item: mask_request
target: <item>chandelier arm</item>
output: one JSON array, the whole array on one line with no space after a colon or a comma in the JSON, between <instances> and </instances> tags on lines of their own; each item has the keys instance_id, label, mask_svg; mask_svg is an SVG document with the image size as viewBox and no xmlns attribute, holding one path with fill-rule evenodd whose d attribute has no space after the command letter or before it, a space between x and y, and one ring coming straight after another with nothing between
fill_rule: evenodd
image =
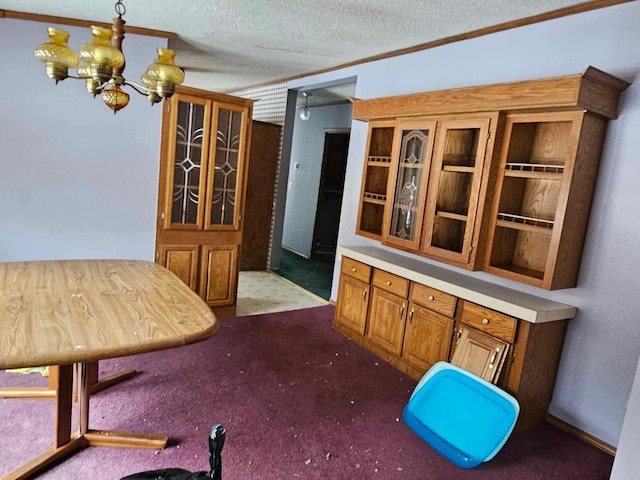
<instances>
[{"instance_id":1,"label":"chandelier arm","mask_svg":"<svg viewBox=\"0 0 640 480\"><path fill-rule=\"evenodd\" d=\"M123 83L124 84L129 86L138 93L142 95L147 95L149 91L146 87L135 82L133 82L128 80L124 80Z\"/></svg>"}]
</instances>

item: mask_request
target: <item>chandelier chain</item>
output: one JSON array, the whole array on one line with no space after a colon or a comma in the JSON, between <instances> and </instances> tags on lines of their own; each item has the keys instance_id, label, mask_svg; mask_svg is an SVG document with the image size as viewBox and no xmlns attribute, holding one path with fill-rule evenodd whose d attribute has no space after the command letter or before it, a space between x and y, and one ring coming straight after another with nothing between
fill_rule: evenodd
<instances>
[{"instance_id":1,"label":"chandelier chain","mask_svg":"<svg viewBox=\"0 0 640 480\"><path fill-rule=\"evenodd\" d=\"M124 4L123 4L122 0L118 0L115 5L115 10L119 17L120 19L126 13L126 9Z\"/></svg>"}]
</instances>

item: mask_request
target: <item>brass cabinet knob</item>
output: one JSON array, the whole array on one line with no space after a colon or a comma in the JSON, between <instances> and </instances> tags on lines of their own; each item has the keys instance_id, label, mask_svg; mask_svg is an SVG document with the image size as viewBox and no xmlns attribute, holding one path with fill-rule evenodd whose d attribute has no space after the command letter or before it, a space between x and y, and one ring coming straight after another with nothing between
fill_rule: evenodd
<instances>
[{"instance_id":1,"label":"brass cabinet knob","mask_svg":"<svg viewBox=\"0 0 640 480\"><path fill-rule=\"evenodd\" d=\"M482 323L484 325L485 325L489 324L489 320L487 318L483 318Z\"/></svg>"},{"instance_id":2,"label":"brass cabinet knob","mask_svg":"<svg viewBox=\"0 0 640 480\"><path fill-rule=\"evenodd\" d=\"M392 285L391 284L391 281L387 281L386 284L388 286Z\"/></svg>"},{"instance_id":3,"label":"brass cabinet knob","mask_svg":"<svg viewBox=\"0 0 640 480\"><path fill-rule=\"evenodd\" d=\"M352 267L351 270L352 272L356 272L357 270L357 268L356 267Z\"/></svg>"},{"instance_id":4,"label":"brass cabinet knob","mask_svg":"<svg viewBox=\"0 0 640 480\"><path fill-rule=\"evenodd\" d=\"M429 297L428 295L428 300L430 301L434 301L434 296L430 295Z\"/></svg>"}]
</instances>

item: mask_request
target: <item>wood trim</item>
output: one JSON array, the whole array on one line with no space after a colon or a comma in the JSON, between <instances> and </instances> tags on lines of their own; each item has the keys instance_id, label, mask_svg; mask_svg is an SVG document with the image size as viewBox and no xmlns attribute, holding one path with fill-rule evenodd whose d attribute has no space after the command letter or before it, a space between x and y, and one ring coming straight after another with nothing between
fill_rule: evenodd
<instances>
[{"instance_id":1,"label":"wood trim","mask_svg":"<svg viewBox=\"0 0 640 480\"><path fill-rule=\"evenodd\" d=\"M0 18L7 18L48 23L81 27L89 27L95 25L107 28L111 28L111 24L102 22L64 17L23 12L7 10L0 10ZM166 38L169 39L174 37L176 33L165 31L132 26L125 27L125 34L136 34L154 37Z\"/></svg>"},{"instance_id":2,"label":"wood trim","mask_svg":"<svg viewBox=\"0 0 640 480\"><path fill-rule=\"evenodd\" d=\"M200 97L200 98L212 100L219 102L228 103L237 106L252 107L255 100L229 95L227 94L210 91L179 85L181 86L176 86L176 93Z\"/></svg>"},{"instance_id":3,"label":"wood trim","mask_svg":"<svg viewBox=\"0 0 640 480\"><path fill-rule=\"evenodd\" d=\"M243 87L247 89L261 87L274 84L281 83L330 72L375 61L421 51L465 40L473 39L491 34L555 19L630 2L635 0L596 0L570 6L528 17L447 37L405 48L372 56L319 70L303 73Z\"/></svg>"},{"instance_id":4,"label":"wood trim","mask_svg":"<svg viewBox=\"0 0 640 480\"><path fill-rule=\"evenodd\" d=\"M613 446L582 430L555 416L548 414L545 420L552 425L562 430L610 455L615 457L617 451L616 447Z\"/></svg>"},{"instance_id":5,"label":"wood trim","mask_svg":"<svg viewBox=\"0 0 640 480\"><path fill-rule=\"evenodd\" d=\"M617 98L620 92L628 87L629 83L590 66L584 73L543 79L477 86L376 98L363 100L353 99L353 119L360 120L431 115L454 114L493 111L530 111L543 108L547 109L560 107L591 111L607 118L617 118Z\"/></svg>"}]
</instances>

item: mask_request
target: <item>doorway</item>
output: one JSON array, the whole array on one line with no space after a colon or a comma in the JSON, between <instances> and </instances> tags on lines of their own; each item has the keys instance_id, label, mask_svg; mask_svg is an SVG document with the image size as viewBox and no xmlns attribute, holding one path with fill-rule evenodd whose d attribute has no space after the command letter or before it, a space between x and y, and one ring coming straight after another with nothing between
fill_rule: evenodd
<instances>
[{"instance_id":1,"label":"doorway","mask_svg":"<svg viewBox=\"0 0 640 480\"><path fill-rule=\"evenodd\" d=\"M287 109L283 131L282 152L277 186L269 264L270 269L300 286L325 299L331 296L340 212L343 196L348 141L352 119L352 105L347 99L355 94L355 79L351 78L341 84L317 86L303 90L309 94L303 99L302 90L288 90ZM308 103L310 113L301 118L300 113ZM320 284L320 290L309 283ZM336 153L343 150L342 158Z\"/></svg>"},{"instance_id":2,"label":"doorway","mask_svg":"<svg viewBox=\"0 0 640 480\"><path fill-rule=\"evenodd\" d=\"M308 257L283 245L278 274L290 281L326 300L330 298L333 275L333 269L336 251L344 185L350 133L350 129L324 129L324 141L321 171L317 195L317 203L311 243Z\"/></svg>"},{"instance_id":3,"label":"doorway","mask_svg":"<svg viewBox=\"0 0 640 480\"><path fill-rule=\"evenodd\" d=\"M349 128L339 130L329 130L325 131L324 149L321 175L311 252L311 259L324 262L334 262L337 245L338 232L344 188L346 167L350 133Z\"/></svg>"}]
</instances>

